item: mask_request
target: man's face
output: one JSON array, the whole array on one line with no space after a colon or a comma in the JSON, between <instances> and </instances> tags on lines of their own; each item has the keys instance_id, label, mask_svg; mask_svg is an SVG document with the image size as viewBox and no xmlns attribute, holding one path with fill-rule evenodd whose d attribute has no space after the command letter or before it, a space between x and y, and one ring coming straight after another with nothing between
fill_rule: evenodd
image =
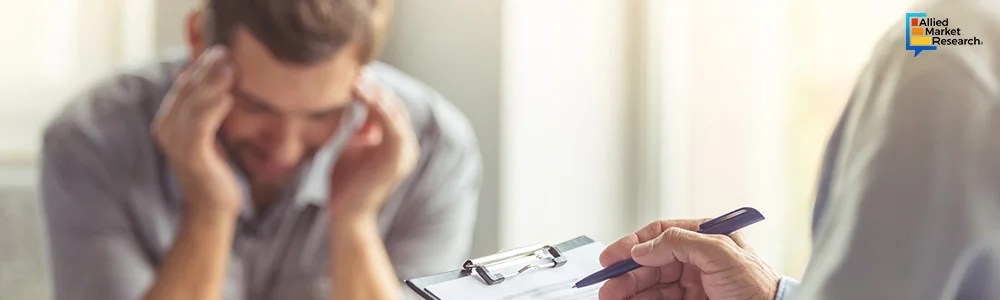
<instances>
[{"instance_id":1,"label":"man's face","mask_svg":"<svg viewBox=\"0 0 1000 300\"><path fill-rule=\"evenodd\" d=\"M356 57L356 47L348 47L330 59L310 66L294 65L278 61L271 54L249 31L242 28L236 30L232 45L232 51L236 69L236 81L232 94L234 98L234 107L222 124L221 136L230 153L245 171L254 187L282 188L298 165L311 157L337 131L341 116L352 99L352 88L361 68Z\"/></svg>"}]
</instances>

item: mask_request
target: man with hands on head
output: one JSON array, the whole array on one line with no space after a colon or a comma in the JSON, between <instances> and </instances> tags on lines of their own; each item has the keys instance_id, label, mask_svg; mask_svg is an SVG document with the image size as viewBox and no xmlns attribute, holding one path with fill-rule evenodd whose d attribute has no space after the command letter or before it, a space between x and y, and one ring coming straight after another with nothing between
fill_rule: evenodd
<instances>
[{"instance_id":1,"label":"man with hands on head","mask_svg":"<svg viewBox=\"0 0 1000 300\"><path fill-rule=\"evenodd\" d=\"M1000 299L1000 237L995 233L1000 219L1000 135L1000 91L1000 64L996 64L996 41L1000 41L1000 3L994 1L960 0L930 2L910 10L949 18L965 31L991 43L975 46L942 48L917 55L906 49L903 23L891 28L879 44L857 82L847 106L829 142L824 159L814 212L812 257L801 285L793 279L781 276L759 259L738 232L729 236L694 234L702 220L658 221L611 244L600 257L604 267L630 257L645 267L606 282L599 292L602 300L637 299L759 299L763 300L888 299Z\"/></svg>"},{"instance_id":2,"label":"man with hands on head","mask_svg":"<svg viewBox=\"0 0 1000 300\"><path fill-rule=\"evenodd\" d=\"M467 121L434 91L389 66L371 61L383 35L391 4L383 0L207 0L204 7L190 14L186 24L190 53L118 76L101 84L66 108L45 131L41 193L49 232L56 299L399 299L405 291L400 279L444 271L467 256L481 175L478 147Z\"/></svg>"}]
</instances>

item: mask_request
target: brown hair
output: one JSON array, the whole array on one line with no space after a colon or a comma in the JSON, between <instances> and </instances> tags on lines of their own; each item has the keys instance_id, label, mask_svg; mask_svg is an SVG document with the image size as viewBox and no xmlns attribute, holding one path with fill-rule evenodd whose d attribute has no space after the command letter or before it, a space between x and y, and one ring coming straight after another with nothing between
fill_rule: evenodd
<instances>
[{"instance_id":1,"label":"brown hair","mask_svg":"<svg viewBox=\"0 0 1000 300\"><path fill-rule=\"evenodd\" d=\"M289 63L312 64L331 58L349 44L357 42L360 47L360 60L363 65L374 58L381 46L392 10L391 0L207 0L204 29L210 44L215 43L230 45L234 30L241 25L247 29L270 50L276 58Z\"/></svg>"}]
</instances>

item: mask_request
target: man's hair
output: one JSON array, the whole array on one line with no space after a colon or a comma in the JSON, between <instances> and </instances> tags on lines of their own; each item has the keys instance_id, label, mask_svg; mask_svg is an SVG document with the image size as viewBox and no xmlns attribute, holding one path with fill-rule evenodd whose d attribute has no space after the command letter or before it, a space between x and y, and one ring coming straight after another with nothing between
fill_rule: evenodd
<instances>
[{"instance_id":1,"label":"man's hair","mask_svg":"<svg viewBox=\"0 0 1000 300\"><path fill-rule=\"evenodd\" d=\"M235 29L242 26L267 47L277 59L285 62L309 65L331 58L342 50L349 44L355 43L360 46L359 59L362 64L374 59L381 45L392 10L391 0L207 0L204 29L209 44L231 45Z\"/></svg>"}]
</instances>

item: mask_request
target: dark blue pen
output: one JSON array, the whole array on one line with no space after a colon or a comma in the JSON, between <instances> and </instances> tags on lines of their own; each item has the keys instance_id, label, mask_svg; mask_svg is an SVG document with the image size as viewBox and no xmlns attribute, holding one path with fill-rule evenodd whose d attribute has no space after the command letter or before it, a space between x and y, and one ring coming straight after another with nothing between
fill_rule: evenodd
<instances>
[{"instance_id":1,"label":"dark blue pen","mask_svg":"<svg viewBox=\"0 0 1000 300\"><path fill-rule=\"evenodd\" d=\"M698 233L707 234L721 234L726 235L764 219L763 215L754 208L744 207L703 223L699 225ZM623 275L633 270L637 269L642 266L637 263L631 258L616 263L604 269L598 271L582 279L574 284L573 288L580 288L588 286L616 277Z\"/></svg>"}]
</instances>

